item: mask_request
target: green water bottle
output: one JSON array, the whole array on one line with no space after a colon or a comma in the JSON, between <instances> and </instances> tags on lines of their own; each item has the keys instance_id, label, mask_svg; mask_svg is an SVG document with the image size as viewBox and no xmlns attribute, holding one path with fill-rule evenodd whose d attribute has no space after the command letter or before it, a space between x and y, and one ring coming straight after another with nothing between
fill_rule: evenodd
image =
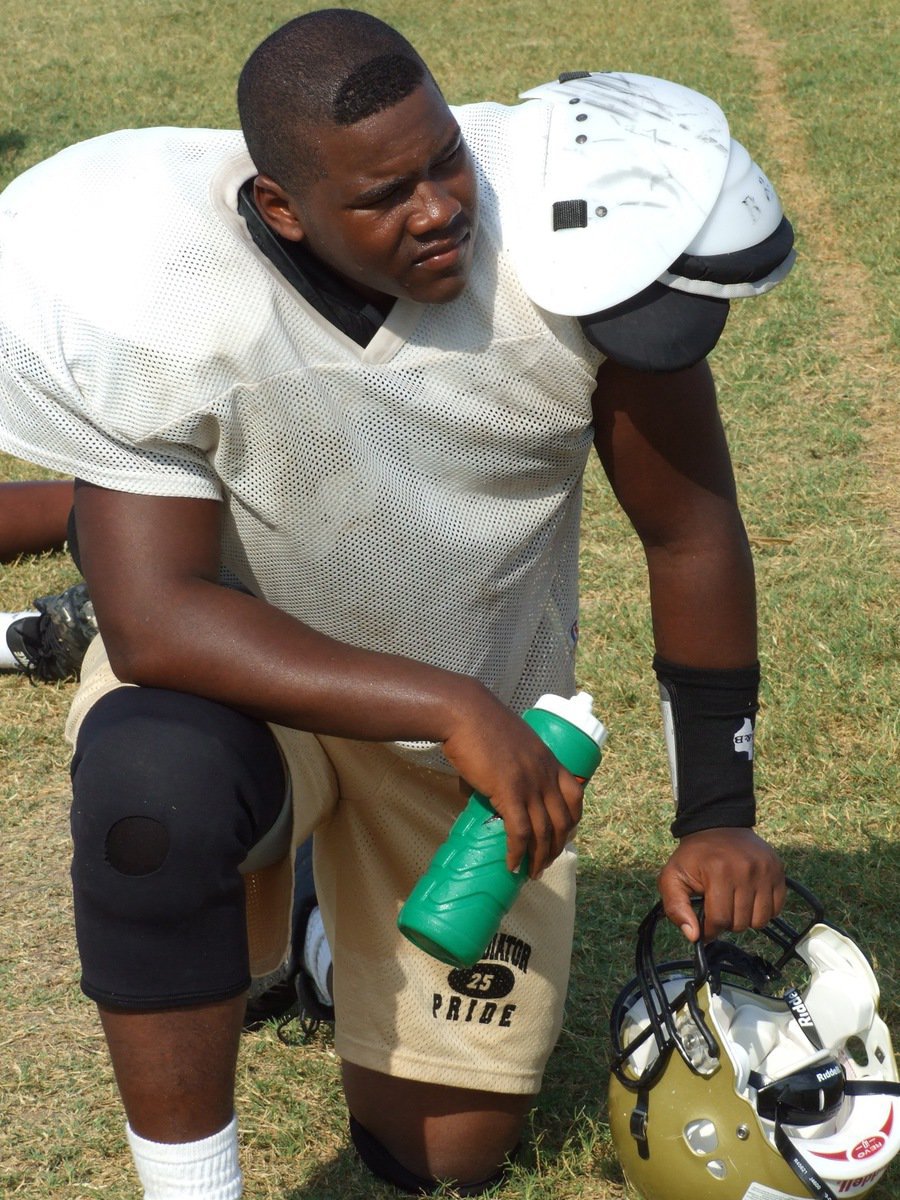
<instances>
[{"instance_id":1,"label":"green water bottle","mask_svg":"<svg viewBox=\"0 0 900 1200\"><path fill-rule=\"evenodd\" d=\"M400 912L397 925L409 940L442 962L461 967L473 966L480 958L528 877L527 858L513 873L506 867L506 835L503 822L484 795L474 792ZM570 699L546 694L522 716L562 765L582 781L587 781L598 767L607 733L603 724L592 713L592 696L582 691Z\"/></svg>"}]
</instances>

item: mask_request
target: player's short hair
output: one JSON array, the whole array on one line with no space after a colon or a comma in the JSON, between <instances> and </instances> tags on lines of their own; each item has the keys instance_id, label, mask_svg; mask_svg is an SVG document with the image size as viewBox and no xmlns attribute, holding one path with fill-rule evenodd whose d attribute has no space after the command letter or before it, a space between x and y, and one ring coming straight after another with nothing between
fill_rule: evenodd
<instances>
[{"instance_id":1,"label":"player's short hair","mask_svg":"<svg viewBox=\"0 0 900 1200\"><path fill-rule=\"evenodd\" d=\"M315 144L314 129L324 124L351 125L395 105L432 77L421 57L399 32L370 14L348 9L324 9L296 17L267 37L249 57L240 75L237 92L239 115L249 153L258 171L271 177L287 191L302 189L305 184L322 177L323 165Z\"/></svg>"}]
</instances>

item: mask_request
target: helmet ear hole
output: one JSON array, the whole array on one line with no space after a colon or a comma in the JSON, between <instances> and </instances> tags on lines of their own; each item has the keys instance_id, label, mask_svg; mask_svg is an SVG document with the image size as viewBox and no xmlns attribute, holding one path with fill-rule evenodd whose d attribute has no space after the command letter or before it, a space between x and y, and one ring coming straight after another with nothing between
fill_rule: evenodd
<instances>
[{"instance_id":1,"label":"helmet ear hole","mask_svg":"<svg viewBox=\"0 0 900 1200\"><path fill-rule=\"evenodd\" d=\"M714 1122L707 1118L703 1118L688 1123L684 1128L683 1137L689 1149L696 1155L705 1157L715 1152L719 1145L718 1134Z\"/></svg>"},{"instance_id":2,"label":"helmet ear hole","mask_svg":"<svg viewBox=\"0 0 900 1200\"><path fill-rule=\"evenodd\" d=\"M869 1056L864 1042L858 1035L854 1035L847 1039L845 1045L846 1052L856 1065L863 1068L869 1065Z\"/></svg>"}]
</instances>

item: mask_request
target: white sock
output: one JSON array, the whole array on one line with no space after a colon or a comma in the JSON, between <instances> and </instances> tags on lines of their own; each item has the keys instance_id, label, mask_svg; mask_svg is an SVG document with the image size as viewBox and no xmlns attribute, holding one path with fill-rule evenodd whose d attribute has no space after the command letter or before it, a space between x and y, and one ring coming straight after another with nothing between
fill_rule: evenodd
<instances>
[{"instance_id":1,"label":"white sock","mask_svg":"<svg viewBox=\"0 0 900 1200\"><path fill-rule=\"evenodd\" d=\"M0 670L22 670L20 664L16 661L8 647L6 636L7 631L11 624L23 617L36 616L40 615L37 611L15 612L11 613L7 612L0 613Z\"/></svg>"},{"instance_id":2,"label":"white sock","mask_svg":"<svg viewBox=\"0 0 900 1200\"><path fill-rule=\"evenodd\" d=\"M325 932L320 910L317 906L311 912L306 927L303 956L305 965L312 979L314 987L320 1001L329 1006L333 1005L333 999L328 983L328 974L332 964L332 956Z\"/></svg>"},{"instance_id":3,"label":"white sock","mask_svg":"<svg viewBox=\"0 0 900 1200\"><path fill-rule=\"evenodd\" d=\"M177 1144L153 1142L140 1137L126 1123L126 1134L144 1192L144 1200L239 1200L243 1191L238 1156L237 1122L235 1118L221 1131L198 1141Z\"/></svg>"}]
</instances>

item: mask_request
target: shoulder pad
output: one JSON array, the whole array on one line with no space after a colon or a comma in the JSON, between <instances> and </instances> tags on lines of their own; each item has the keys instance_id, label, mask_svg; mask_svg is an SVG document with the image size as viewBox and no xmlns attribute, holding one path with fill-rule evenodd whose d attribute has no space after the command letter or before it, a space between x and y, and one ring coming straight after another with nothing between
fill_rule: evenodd
<instances>
[{"instance_id":1,"label":"shoulder pad","mask_svg":"<svg viewBox=\"0 0 900 1200\"><path fill-rule=\"evenodd\" d=\"M712 100L678 84L638 74L579 72L521 94L526 103L511 110L511 191L504 214L507 247L527 294L535 303L553 313L578 316L586 337L607 356L639 370L674 371L692 365L712 351L724 327L731 299L764 293L783 279L794 265L793 232L770 181L741 145L730 137L726 117Z\"/></svg>"},{"instance_id":2,"label":"shoulder pad","mask_svg":"<svg viewBox=\"0 0 900 1200\"><path fill-rule=\"evenodd\" d=\"M634 296L668 269L702 229L719 196L728 168L731 141L725 116L713 100L673 82L629 73L594 73L545 84L521 94L526 103L512 110L511 153L513 188L507 242L525 290L536 304L558 314L581 315L608 308Z\"/></svg>"},{"instance_id":3,"label":"shoulder pad","mask_svg":"<svg viewBox=\"0 0 900 1200\"><path fill-rule=\"evenodd\" d=\"M728 167L721 191L707 220L679 258L659 275L660 282L683 291L729 299L753 296L767 292L787 275L794 262L793 233L773 186L742 145L732 138Z\"/></svg>"}]
</instances>

